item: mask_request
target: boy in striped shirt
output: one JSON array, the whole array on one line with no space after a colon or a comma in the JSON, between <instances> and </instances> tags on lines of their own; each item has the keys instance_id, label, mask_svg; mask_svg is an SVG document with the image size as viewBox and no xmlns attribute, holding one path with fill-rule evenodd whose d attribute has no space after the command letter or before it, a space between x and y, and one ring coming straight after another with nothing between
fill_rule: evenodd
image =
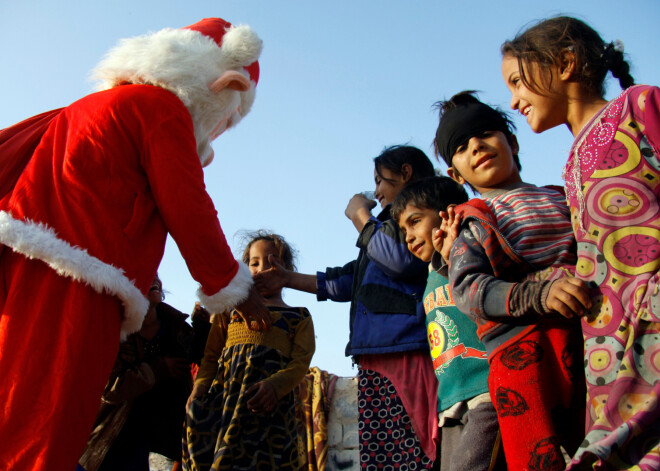
<instances>
[{"instance_id":1,"label":"boy in striped shirt","mask_svg":"<svg viewBox=\"0 0 660 471\"><path fill-rule=\"evenodd\" d=\"M576 316L584 315L591 306L586 283L573 277L576 262L575 243L570 220L570 213L561 190L524 183L521 178L517 141L512 131L514 127L506 114L481 102L470 92L463 92L439 104L441 117L435 140L436 153L448 164L448 175L460 184L467 184L482 196L456 208L460 229L449 253L448 274L456 306L478 324L477 334L486 347L490 364L489 391L497 411L507 463L510 469L564 470L565 465L561 447L571 455L581 442L584 428L584 378L582 370L582 342Z\"/></svg>"}]
</instances>

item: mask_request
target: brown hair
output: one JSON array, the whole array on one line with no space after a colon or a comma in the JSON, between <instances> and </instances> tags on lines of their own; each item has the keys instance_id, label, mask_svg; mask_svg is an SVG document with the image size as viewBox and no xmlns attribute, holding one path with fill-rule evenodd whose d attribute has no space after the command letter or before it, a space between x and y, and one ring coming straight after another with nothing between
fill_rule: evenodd
<instances>
[{"instance_id":1,"label":"brown hair","mask_svg":"<svg viewBox=\"0 0 660 471\"><path fill-rule=\"evenodd\" d=\"M630 67L624 58L622 50L613 43L606 44L597 32L581 20L565 16L560 16L544 20L518 34L514 39L505 41L501 47L502 56L510 56L517 59L522 82L528 88L537 93L547 95L547 91L552 82L552 77L548 74L543 74L550 81L546 84L539 84L529 74L531 63L539 67L541 72L547 72L551 67L559 65L562 57L569 50L575 57L575 76L587 92L597 94L600 98L604 96L604 82L607 72L611 71L614 77L618 79L621 87L625 89L634 84L634 80L630 73Z\"/></svg>"},{"instance_id":2,"label":"brown hair","mask_svg":"<svg viewBox=\"0 0 660 471\"><path fill-rule=\"evenodd\" d=\"M242 261L247 264L249 263L249 252L252 245L257 241L264 240L271 242L276 247L281 264L288 270L297 271L294 261L295 257L295 251L283 237L274 233L261 229L256 231L245 233L244 238L249 241L245 245L242 256Z\"/></svg>"}]
</instances>

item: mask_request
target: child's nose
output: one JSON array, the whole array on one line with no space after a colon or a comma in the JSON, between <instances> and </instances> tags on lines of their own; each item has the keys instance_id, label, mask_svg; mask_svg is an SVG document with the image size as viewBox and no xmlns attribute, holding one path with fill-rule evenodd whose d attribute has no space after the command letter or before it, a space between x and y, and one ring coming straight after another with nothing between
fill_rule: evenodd
<instances>
[{"instance_id":1,"label":"child's nose","mask_svg":"<svg viewBox=\"0 0 660 471\"><path fill-rule=\"evenodd\" d=\"M512 97L510 102L510 106L513 110L517 110L519 105L519 101L518 97L514 94L512 92Z\"/></svg>"}]
</instances>

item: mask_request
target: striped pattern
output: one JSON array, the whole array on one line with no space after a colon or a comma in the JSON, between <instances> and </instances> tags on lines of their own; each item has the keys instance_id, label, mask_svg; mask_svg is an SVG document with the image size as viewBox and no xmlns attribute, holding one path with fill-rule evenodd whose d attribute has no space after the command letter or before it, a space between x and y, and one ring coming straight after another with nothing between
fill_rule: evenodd
<instances>
[{"instance_id":1,"label":"striped pattern","mask_svg":"<svg viewBox=\"0 0 660 471\"><path fill-rule=\"evenodd\" d=\"M484 201L497 218L497 226L512 248L538 269L559 264L576 264L575 241L570 221L570 211L562 194L552 189L532 186L525 186Z\"/></svg>"}]
</instances>

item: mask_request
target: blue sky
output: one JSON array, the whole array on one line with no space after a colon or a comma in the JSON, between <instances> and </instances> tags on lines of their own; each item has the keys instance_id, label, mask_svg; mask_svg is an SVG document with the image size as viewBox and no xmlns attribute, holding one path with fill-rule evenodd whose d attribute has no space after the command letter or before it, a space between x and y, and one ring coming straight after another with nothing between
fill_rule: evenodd
<instances>
[{"instance_id":1,"label":"blue sky","mask_svg":"<svg viewBox=\"0 0 660 471\"><path fill-rule=\"evenodd\" d=\"M40 112L69 104L92 90L87 74L117 40L167 27L183 27L205 17L218 16L236 24L250 24L264 41L260 81L253 110L238 127L221 136L214 145L216 157L204 176L229 242L237 255L240 249L240 231L266 228L282 234L299 250L298 268L306 274L348 262L357 255L355 230L343 211L353 193L373 189L373 159L385 146L403 143L418 146L432 158L431 145L438 119L432 104L461 90L475 89L483 101L508 109L510 97L501 77L499 46L530 22L558 14L575 15L592 25L608 41L620 38L624 43L636 82L660 85L659 37L660 1L644 0L626 4L618 1L447 1L336 0L332 2L302 1L100 0L88 1L4 0L0 5L0 129ZM312 364L341 376L357 373L343 352L348 335L348 303L316 302L314 295L285 291L288 304L308 306L314 318L318 345ZM561 171L573 138L564 126L535 136L520 117L516 116L524 179L535 184L562 184ZM166 301L186 313L193 309L196 286L171 239L159 272L168 293ZM618 83L611 79L607 99L619 93ZM444 172L446 166L435 161L436 167Z\"/></svg>"}]
</instances>

